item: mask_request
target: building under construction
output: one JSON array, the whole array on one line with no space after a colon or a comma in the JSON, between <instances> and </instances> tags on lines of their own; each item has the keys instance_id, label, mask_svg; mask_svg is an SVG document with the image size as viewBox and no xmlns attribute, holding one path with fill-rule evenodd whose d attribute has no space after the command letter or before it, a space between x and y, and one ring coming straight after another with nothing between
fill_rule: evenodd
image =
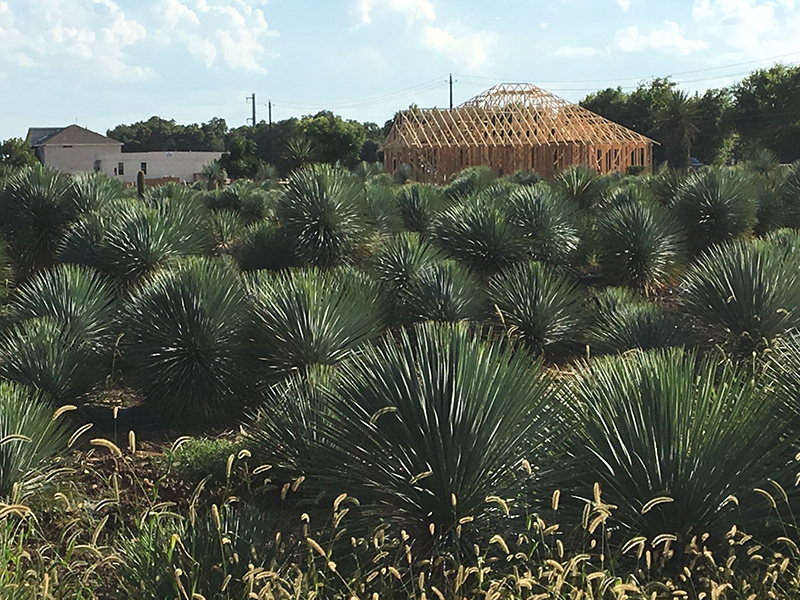
<instances>
[{"instance_id":1,"label":"building under construction","mask_svg":"<svg viewBox=\"0 0 800 600\"><path fill-rule=\"evenodd\" d=\"M583 164L601 173L625 171L630 167L639 167L649 173L652 169L652 152L655 141L530 84L501 84L453 109L410 109L398 115L383 147L385 168L392 173L403 163L409 164L423 181L442 183L466 167L484 165L491 167L497 175L510 174L519 170L536 172L547 179L571 165Z\"/></svg>"}]
</instances>

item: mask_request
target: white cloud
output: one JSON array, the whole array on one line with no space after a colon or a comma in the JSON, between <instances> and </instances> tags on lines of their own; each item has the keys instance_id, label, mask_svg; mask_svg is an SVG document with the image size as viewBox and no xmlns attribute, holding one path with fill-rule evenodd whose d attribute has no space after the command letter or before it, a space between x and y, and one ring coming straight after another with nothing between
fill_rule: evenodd
<instances>
[{"instance_id":1,"label":"white cloud","mask_svg":"<svg viewBox=\"0 0 800 600\"><path fill-rule=\"evenodd\" d=\"M598 50L590 47L583 47L563 46L554 51L554 56L570 58L589 57L598 54Z\"/></svg>"},{"instance_id":2,"label":"white cloud","mask_svg":"<svg viewBox=\"0 0 800 600\"><path fill-rule=\"evenodd\" d=\"M450 60L471 70L477 70L488 63L488 51L498 40L497 34L488 31L470 32L465 32L459 35L454 34L448 29L431 27L426 30L424 40L427 46L447 56Z\"/></svg>"},{"instance_id":3,"label":"white cloud","mask_svg":"<svg viewBox=\"0 0 800 600\"><path fill-rule=\"evenodd\" d=\"M435 11L430 0L359 0L359 11L362 24L369 24L372 20L372 11L376 8L387 8L404 14L409 24L419 20L428 21L434 21L436 17Z\"/></svg>"},{"instance_id":4,"label":"white cloud","mask_svg":"<svg viewBox=\"0 0 800 600\"><path fill-rule=\"evenodd\" d=\"M618 3L621 8L626 13L629 9L631 4L631 0L618 0Z\"/></svg>"},{"instance_id":5,"label":"white cloud","mask_svg":"<svg viewBox=\"0 0 800 600\"><path fill-rule=\"evenodd\" d=\"M198 25L200 21L196 13L187 6L176 0L165 0L163 11L163 17L168 27L173 29L180 21L185 21L190 24Z\"/></svg>"},{"instance_id":6,"label":"white cloud","mask_svg":"<svg viewBox=\"0 0 800 600\"><path fill-rule=\"evenodd\" d=\"M216 46L208 40L196 35L191 35L186 40L187 51L199 62L210 68L213 64L217 54Z\"/></svg>"},{"instance_id":7,"label":"white cloud","mask_svg":"<svg viewBox=\"0 0 800 600\"><path fill-rule=\"evenodd\" d=\"M616 43L623 50L629 52L639 52L653 49L666 50L675 49L685 55L708 48L709 44L706 41L687 39L683 34L679 25L675 22L665 21L661 29L655 30L647 34L642 34L637 26L630 26L618 31L615 36Z\"/></svg>"}]
</instances>

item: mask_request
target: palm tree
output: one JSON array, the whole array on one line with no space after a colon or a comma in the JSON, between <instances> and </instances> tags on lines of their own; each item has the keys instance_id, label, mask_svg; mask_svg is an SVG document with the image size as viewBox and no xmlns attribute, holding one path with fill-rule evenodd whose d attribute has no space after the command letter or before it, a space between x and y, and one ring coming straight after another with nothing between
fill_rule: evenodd
<instances>
[{"instance_id":1,"label":"palm tree","mask_svg":"<svg viewBox=\"0 0 800 600\"><path fill-rule=\"evenodd\" d=\"M226 171L219 160L215 159L205 164L202 168L201 175L207 182L207 189L210 191L214 190L215 191L224 185L228 176Z\"/></svg>"},{"instance_id":2,"label":"palm tree","mask_svg":"<svg viewBox=\"0 0 800 600\"><path fill-rule=\"evenodd\" d=\"M554 384L539 364L504 344L484 342L467 327L428 324L418 327L412 336L405 333L369 346L338 369L338 374L297 404L297 394L275 393L248 428L256 457L265 463L292 466L305 477L304 488L334 498L344 490L361 502L361 513L405 528L421 553L445 543L456 549L460 540L473 540L476 530L503 516L502 505L520 494L524 479L518 470L524 459L534 463L545 455L545 448L559 421Z\"/></svg>"},{"instance_id":3,"label":"palm tree","mask_svg":"<svg viewBox=\"0 0 800 600\"><path fill-rule=\"evenodd\" d=\"M246 327L249 322L249 312L243 287L236 273L218 262L202 258L186 259L173 268L158 271L135 292L128 305L125 314L126 327L121 346L123 353L126 376L152 415L169 422L192 420L199 421L234 413L247 386L247 374L244 368Z\"/></svg>"},{"instance_id":4,"label":"palm tree","mask_svg":"<svg viewBox=\"0 0 800 600\"><path fill-rule=\"evenodd\" d=\"M751 175L743 171L725 167L712 167L690 174L682 184L672 206L673 212L686 231L690 250L696 255L713 246L750 234L756 222L758 209L757 192Z\"/></svg>"},{"instance_id":5,"label":"palm tree","mask_svg":"<svg viewBox=\"0 0 800 600\"><path fill-rule=\"evenodd\" d=\"M754 352L768 348L786 332L800 325L800 257L775 242L765 241L746 242L739 241L712 249L687 271L682 284L681 302L690 315L696 319L699 327L706 331L710 342L722 344L736 357L748 357Z\"/></svg>"},{"instance_id":6,"label":"palm tree","mask_svg":"<svg viewBox=\"0 0 800 600\"><path fill-rule=\"evenodd\" d=\"M740 377L734 368L722 367L712 358L702 359L679 348L665 351L637 352L597 359L581 366L564 399L574 410L575 434L570 441L576 471L572 492L580 497L586 493L587 482L599 482L605 503L613 504L614 530L624 531L617 544L641 534L647 549L657 552L655 537L664 534L678 535L681 542L708 531L724 544L724 535L734 523L747 531L758 524L754 517L768 515L769 504L758 500L753 488L767 485L767 477L780 481L789 475L786 454L797 439L797 414L768 386Z\"/></svg>"},{"instance_id":7,"label":"palm tree","mask_svg":"<svg viewBox=\"0 0 800 600\"><path fill-rule=\"evenodd\" d=\"M646 293L667 287L674 283L681 271L685 257L685 240L681 227L668 211L654 202L630 196L626 202L620 202L601 216L597 224L597 260L608 283L612 285L626 285Z\"/></svg>"},{"instance_id":8,"label":"palm tree","mask_svg":"<svg viewBox=\"0 0 800 600\"><path fill-rule=\"evenodd\" d=\"M36 479L36 473L61 450L65 449L70 432L70 428L63 419L54 417L55 410L50 401L42 394L20 385L0 382L0 442L0 501L16 504L22 501L30 491Z\"/></svg>"},{"instance_id":9,"label":"palm tree","mask_svg":"<svg viewBox=\"0 0 800 600\"><path fill-rule=\"evenodd\" d=\"M699 108L696 96L691 96L685 91L673 89L665 93L656 109L655 116L656 131L660 136L665 145L667 162L672 169L688 169L690 160L691 145L698 132Z\"/></svg>"},{"instance_id":10,"label":"palm tree","mask_svg":"<svg viewBox=\"0 0 800 600\"><path fill-rule=\"evenodd\" d=\"M550 352L566 342L580 342L584 318L582 307L584 299L575 285L563 277L548 271L541 263L530 262L513 268L492 280L489 286L489 295L502 324L512 336L520 338L527 348L535 354Z\"/></svg>"},{"instance_id":11,"label":"palm tree","mask_svg":"<svg viewBox=\"0 0 800 600\"><path fill-rule=\"evenodd\" d=\"M304 136L290 138L287 144L284 157L292 164L292 170L294 171L302 169L306 166L315 163L316 152L311 140Z\"/></svg>"},{"instance_id":12,"label":"palm tree","mask_svg":"<svg viewBox=\"0 0 800 600\"><path fill-rule=\"evenodd\" d=\"M292 243L295 254L303 264L324 268L333 267L353 261L359 249L371 235L366 216L367 212L363 186L343 168L326 165L314 165L293 173L282 196L276 205L276 217Z\"/></svg>"}]
</instances>

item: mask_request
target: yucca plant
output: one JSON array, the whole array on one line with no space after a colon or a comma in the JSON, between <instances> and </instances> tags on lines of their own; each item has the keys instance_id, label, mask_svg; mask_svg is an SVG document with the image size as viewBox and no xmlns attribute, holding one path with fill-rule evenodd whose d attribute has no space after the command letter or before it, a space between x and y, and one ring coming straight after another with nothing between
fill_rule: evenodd
<instances>
[{"instance_id":1,"label":"yucca plant","mask_svg":"<svg viewBox=\"0 0 800 600\"><path fill-rule=\"evenodd\" d=\"M531 352L537 354L554 351L557 346L581 341L584 332L583 297L575 285L567 279L550 271L540 263L531 262L516 267L492 280L489 285L489 297L502 324L511 336L519 338Z\"/></svg>"},{"instance_id":2,"label":"yucca plant","mask_svg":"<svg viewBox=\"0 0 800 600\"><path fill-rule=\"evenodd\" d=\"M586 482L598 482L605 502L613 505L614 522L625 531L621 542L637 535L645 536L648 549L658 534L678 535L679 541L688 541L692 535L717 534L718 543L733 523L748 532L758 526L756 516L769 514L769 504L752 492L757 487L769 487L767 477L781 482L787 474L793 479L793 472L787 473L787 453L796 439L796 415L769 386L763 386L751 379L740 379L735 367L720 367L713 358L702 359L679 348L664 351L636 352L598 359L582 366L568 388L565 399L574 409L575 432L570 442L577 471L574 493L585 493Z\"/></svg>"},{"instance_id":3,"label":"yucca plant","mask_svg":"<svg viewBox=\"0 0 800 600\"><path fill-rule=\"evenodd\" d=\"M6 239L8 254L14 264L18 279L24 280L38 270L50 267L55 264L58 251L69 226L79 213L74 184L67 176L56 170L38 166L24 169L8 179L0 197L0 211L3 215L0 230Z\"/></svg>"},{"instance_id":4,"label":"yucca plant","mask_svg":"<svg viewBox=\"0 0 800 600\"><path fill-rule=\"evenodd\" d=\"M738 241L713 249L703 256L688 270L683 280L681 301L688 313L707 331L710 342L721 344L736 356L744 357L769 347L775 340L789 330L800 325L800 257L788 254L779 245L761 241L753 242Z\"/></svg>"},{"instance_id":5,"label":"yucca plant","mask_svg":"<svg viewBox=\"0 0 800 600\"><path fill-rule=\"evenodd\" d=\"M450 181L444 189L443 192L447 199L452 200L472 196L483 191L492 185L497 181L497 177L491 168L487 166L475 166L468 167L453 175Z\"/></svg>"},{"instance_id":6,"label":"yucca plant","mask_svg":"<svg viewBox=\"0 0 800 600\"><path fill-rule=\"evenodd\" d=\"M566 199L573 202L582 211L587 211L595 204L601 200L606 186L604 180L599 177L596 171L583 165L575 165L558 174L555 181L555 187Z\"/></svg>"},{"instance_id":7,"label":"yucca plant","mask_svg":"<svg viewBox=\"0 0 800 600\"><path fill-rule=\"evenodd\" d=\"M446 206L446 201L439 187L421 184L406 185L397 193L397 201L400 213L405 229L412 232L428 233L436 214Z\"/></svg>"},{"instance_id":8,"label":"yucca plant","mask_svg":"<svg viewBox=\"0 0 800 600\"><path fill-rule=\"evenodd\" d=\"M581 244L581 235L574 206L546 184L521 187L513 192L510 197L507 210L509 221L516 226L523 237L527 252L532 259L554 266L571 266L574 262Z\"/></svg>"},{"instance_id":9,"label":"yucca plant","mask_svg":"<svg viewBox=\"0 0 800 600\"><path fill-rule=\"evenodd\" d=\"M486 280L525 259L525 244L519 230L509 222L502 205L489 195L482 194L466 202L454 205L440 213L433 224L433 232L436 243L475 276Z\"/></svg>"},{"instance_id":10,"label":"yucca plant","mask_svg":"<svg viewBox=\"0 0 800 600\"><path fill-rule=\"evenodd\" d=\"M647 293L668 287L677 280L685 260L685 239L680 226L668 211L654 202L645 200L632 199L619 203L599 217L596 234L597 244L596 256L604 277L610 284L628 286Z\"/></svg>"},{"instance_id":11,"label":"yucca plant","mask_svg":"<svg viewBox=\"0 0 800 600\"><path fill-rule=\"evenodd\" d=\"M82 173L73 177L75 200L80 214L95 210L121 199L132 198L133 194L120 179L108 176L98 171L90 174Z\"/></svg>"},{"instance_id":12,"label":"yucca plant","mask_svg":"<svg viewBox=\"0 0 800 600\"><path fill-rule=\"evenodd\" d=\"M126 378L140 395L149 410L167 420L202 420L232 412L240 401L248 382L248 376L244 365L246 329L250 321L250 314L242 285L237 274L223 264L209 259L193 258L184 261L172 268L159 271L135 292L128 305L125 315L126 327L121 346L123 353Z\"/></svg>"},{"instance_id":13,"label":"yucca plant","mask_svg":"<svg viewBox=\"0 0 800 600\"><path fill-rule=\"evenodd\" d=\"M114 295L114 291L108 280L92 269L76 265L59 265L47 271L40 272L16 290L9 307L12 317L18 320L25 320L46 317L51 317L63 325L83 334L86 342L98 344L98 347L112 343L115 333L118 308Z\"/></svg>"},{"instance_id":14,"label":"yucca plant","mask_svg":"<svg viewBox=\"0 0 800 600\"><path fill-rule=\"evenodd\" d=\"M258 270L281 271L296 265L296 258L291 249L291 243L285 231L278 225L268 221L249 226L243 233L234 255L242 271L253 271Z\"/></svg>"},{"instance_id":15,"label":"yucca plant","mask_svg":"<svg viewBox=\"0 0 800 600\"><path fill-rule=\"evenodd\" d=\"M690 174L681 186L673 204L673 212L685 229L690 249L695 255L710 247L751 233L756 222L758 206L757 189L751 175L743 171L724 167L712 167Z\"/></svg>"},{"instance_id":16,"label":"yucca plant","mask_svg":"<svg viewBox=\"0 0 800 600\"><path fill-rule=\"evenodd\" d=\"M231 254L239 247L247 227L237 211L227 209L213 212L210 217L210 233L213 240L214 249L214 253L218 255L223 254Z\"/></svg>"},{"instance_id":17,"label":"yucca plant","mask_svg":"<svg viewBox=\"0 0 800 600\"><path fill-rule=\"evenodd\" d=\"M781 197L781 203L784 215L784 225L788 227L796 228L800 227L800 159L787 167L784 172L779 192Z\"/></svg>"},{"instance_id":18,"label":"yucca plant","mask_svg":"<svg viewBox=\"0 0 800 600\"><path fill-rule=\"evenodd\" d=\"M362 514L399 524L422 552L444 543L458 549L459 539L477 541L476 530L503 516L503 507L518 494L525 479L524 460L536 464L546 456L548 445L558 426L559 404L554 400L555 384L538 364L504 344L484 342L467 327L426 324L416 329L413 338L406 333L370 346L339 367L335 381L318 391L319 419L295 435L283 435L287 406L280 402L266 406L250 429L266 429L281 436L282 446L255 444L254 451L259 459L274 465L289 455L299 460L306 490L324 492L332 499L344 492L360 500Z\"/></svg>"},{"instance_id":19,"label":"yucca plant","mask_svg":"<svg viewBox=\"0 0 800 600\"><path fill-rule=\"evenodd\" d=\"M343 168L326 165L314 165L295 172L290 178L283 195L276 207L277 218L293 246L294 252L303 264L324 268L328 268L352 262L361 246L365 243L372 233L367 223L363 186Z\"/></svg>"},{"instance_id":20,"label":"yucca plant","mask_svg":"<svg viewBox=\"0 0 800 600\"><path fill-rule=\"evenodd\" d=\"M644 181L645 185L657 202L666 207L671 207L675 202L681 188L689 174L686 170L672 169L665 165L654 175Z\"/></svg>"},{"instance_id":21,"label":"yucca plant","mask_svg":"<svg viewBox=\"0 0 800 600\"><path fill-rule=\"evenodd\" d=\"M225 210L232 210L239 214L243 221L247 224L253 224L264 220L269 216L277 200L279 194L273 191L266 190L261 186L254 182L246 180L239 180L212 194L208 195L205 201L206 206L214 211Z\"/></svg>"},{"instance_id":22,"label":"yucca plant","mask_svg":"<svg viewBox=\"0 0 800 600\"><path fill-rule=\"evenodd\" d=\"M30 492L37 472L60 451L65 449L71 429L62 417L55 417L55 409L49 400L42 394L24 386L10 383L0 383L0 500L13 504L20 501Z\"/></svg>"},{"instance_id":23,"label":"yucca plant","mask_svg":"<svg viewBox=\"0 0 800 600\"><path fill-rule=\"evenodd\" d=\"M207 254L211 249L213 242L208 215L196 206L162 197L152 196L149 201L156 206L151 207L136 200L113 204L103 211L90 215L73 227L66 240L61 255L62 261L92 266L114 277L124 290L140 282L148 275L182 257Z\"/></svg>"},{"instance_id":24,"label":"yucca plant","mask_svg":"<svg viewBox=\"0 0 800 600\"><path fill-rule=\"evenodd\" d=\"M633 349L647 350L688 345L692 339L690 332L679 315L669 312L659 305L636 296L627 288L607 288L595 298L595 307L596 319L590 335L592 353L609 354L623 353Z\"/></svg>"},{"instance_id":25,"label":"yucca plant","mask_svg":"<svg viewBox=\"0 0 800 600\"><path fill-rule=\"evenodd\" d=\"M270 383L294 371L304 371L311 366L335 364L343 360L365 343L381 333L382 325L379 312L377 287L355 273L338 270L327 272L309 270L276 274L257 272L248 283L256 318L254 349L262 382Z\"/></svg>"},{"instance_id":26,"label":"yucca plant","mask_svg":"<svg viewBox=\"0 0 800 600\"><path fill-rule=\"evenodd\" d=\"M365 185L365 196L367 215L367 220L371 229L382 235L391 235L402 231L404 223L397 200L397 187L376 181L368 181Z\"/></svg>"},{"instance_id":27,"label":"yucca plant","mask_svg":"<svg viewBox=\"0 0 800 600\"><path fill-rule=\"evenodd\" d=\"M452 323L462 321L482 321L487 313L485 293L477 281L470 276L468 272L452 261L441 261L421 270L411 281L406 291L400 297L405 322L430 321Z\"/></svg>"},{"instance_id":28,"label":"yucca plant","mask_svg":"<svg viewBox=\"0 0 800 600\"><path fill-rule=\"evenodd\" d=\"M389 324L405 323L409 318L407 305L409 292L422 273L435 266L443 260L443 253L429 243L421 239L417 234L407 232L387 240L377 251L370 261L369 270L381 287L381 299Z\"/></svg>"},{"instance_id":29,"label":"yucca plant","mask_svg":"<svg viewBox=\"0 0 800 600\"><path fill-rule=\"evenodd\" d=\"M0 336L0 378L22 384L46 393L59 404L79 404L111 374L111 356L102 351L103 347L77 325L70 325L55 317L48 316L26 320L7 329Z\"/></svg>"}]
</instances>

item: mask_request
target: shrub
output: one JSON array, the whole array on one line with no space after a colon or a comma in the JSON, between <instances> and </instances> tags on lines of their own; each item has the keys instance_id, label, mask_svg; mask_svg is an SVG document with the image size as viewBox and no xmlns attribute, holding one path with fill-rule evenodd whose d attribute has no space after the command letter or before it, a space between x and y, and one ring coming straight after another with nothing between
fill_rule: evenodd
<instances>
[{"instance_id":1,"label":"shrub","mask_svg":"<svg viewBox=\"0 0 800 600\"><path fill-rule=\"evenodd\" d=\"M268 217L277 199L275 193L267 190L256 183L246 180L239 180L224 188L208 195L206 201L206 206L214 211L225 210L231 210L237 213L245 224L252 224L262 221Z\"/></svg>"},{"instance_id":2,"label":"shrub","mask_svg":"<svg viewBox=\"0 0 800 600\"><path fill-rule=\"evenodd\" d=\"M205 259L192 259L171 269L158 272L133 295L126 311L126 332L121 341L127 376L147 407L160 417L170 420L201 420L221 415L239 402L247 383L247 375L243 367L245 332L249 319L247 302L237 275L218 263Z\"/></svg>"},{"instance_id":3,"label":"shrub","mask_svg":"<svg viewBox=\"0 0 800 600\"><path fill-rule=\"evenodd\" d=\"M758 207L757 190L751 175L735 169L714 167L691 173L680 187L673 205L674 213L685 229L690 249L695 255L710 247L751 233L756 221Z\"/></svg>"},{"instance_id":4,"label":"shrub","mask_svg":"<svg viewBox=\"0 0 800 600\"><path fill-rule=\"evenodd\" d=\"M454 205L439 214L433 226L435 240L446 252L477 277L487 279L523 260L525 256L525 246L519 231L510 223L502 207L490 195L481 195L466 202Z\"/></svg>"},{"instance_id":5,"label":"shrub","mask_svg":"<svg viewBox=\"0 0 800 600\"><path fill-rule=\"evenodd\" d=\"M177 449L165 451L163 462L167 470L183 481L190 482L196 484L208 477L210 482L217 484L226 482L227 462L231 454L236 455L239 449L238 445L230 440L223 438L210 439L206 438L190 438L180 444Z\"/></svg>"},{"instance_id":6,"label":"shrub","mask_svg":"<svg viewBox=\"0 0 800 600\"><path fill-rule=\"evenodd\" d=\"M379 313L377 289L356 275L340 271L323 272L311 270L307 271L295 271L284 274L256 273L250 282L249 288L256 315L256 350L263 380L269 383L294 371L303 371L313 365L337 364L366 342L380 334L382 327Z\"/></svg>"},{"instance_id":7,"label":"shrub","mask_svg":"<svg viewBox=\"0 0 800 600\"><path fill-rule=\"evenodd\" d=\"M608 283L615 285L625 285L648 293L669 286L675 282L683 266L685 254L685 241L679 225L666 210L654 203L631 200L618 204L606 212L597 222L597 260Z\"/></svg>"},{"instance_id":8,"label":"shrub","mask_svg":"<svg viewBox=\"0 0 800 600\"><path fill-rule=\"evenodd\" d=\"M489 287L489 297L509 334L520 338L529 350L537 354L551 351L558 345L568 342L578 342L582 336L583 316L582 306L583 299L576 286L563 277L549 271L541 264L533 262L518 266L491 281Z\"/></svg>"},{"instance_id":9,"label":"shrub","mask_svg":"<svg viewBox=\"0 0 800 600\"><path fill-rule=\"evenodd\" d=\"M255 445L256 456L270 464L280 463L288 453L300 459L306 491L326 493L331 500L343 491L360 500L362 514L399 524L421 545L475 540L476 529L502 514L500 503L492 503L491 498L511 499L520 492L522 481L518 471L523 457L533 462L542 455L559 417L553 383L539 365L505 345L484 343L465 326L456 327L427 324L416 329L413 339L406 334L369 346L340 367L335 383L321 391L320 421L298 435L282 436L282 447ZM266 406L251 429L262 428L266 419L273 431L284 431L285 408L282 404Z\"/></svg>"},{"instance_id":10,"label":"shrub","mask_svg":"<svg viewBox=\"0 0 800 600\"><path fill-rule=\"evenodd\" d=\"M26 496L35 482L35 472L58 452L66 447L70 429L62 419L54 417L54 409L46 397L23 386L9 383L0 383L0 500L14 504Z\"/></svg>"},{"instance_id":11,"label":"shrub","mask_svg":"<svg viewBox=\"0 0 800 600\"><path fill-rule=\"evenodd\" d=\"M573 205L556 193L546 184L527 186L514 191L509 199L508 220L517 227L524 240L529 256L534 260L557 266L570 266L575 261L581 242L578 222Z\"/></svg>"},{"instance_id":12,"label":"shrub","mask_svg":"<svg viewBox=\"0 0 800 600\"><path fill-rule=\"evenodd\" d=\"M463 269L451 261L437 263L421 271L410 284L407 292L401 296L407 321L434 321L439 322L480 321L486 316L486 310L484 293L478 283Z\"/></svg>"},{"instance_id":13,"label":"shrub","mask_svg":"<svg viewBox=\"0 0 800 600\"><path fill-rule=\"evenodd\" d=\"M562 172L556 177L555 184L556 189L568 200L573 202L581 211L588 211L595 204L601 200L606 187L605 181L599 177L596 171L583 165L574 165Z\"/></svg>"},{"instance_id":14,"label":"shrub","mask_svg":"<svg viewBox=\"0 0 800 600\"><path fill-rule=\"evenodd\" d=\"M401 217L403 221L405 229L412 232L427 233L435 216L446 204L445 200L439 188L421 184L404 186L397 196L397 200Z\"/></svg>"},{"instance_id":15,"label":"shrub","mask_svg":"<svg viewBox=\"0 0 800 600\"><path fill-rule=\"evenodd\" d=\"M447 199L452 200L469 197L485 190L495 183L497 179L491 168L487 166L474 166L466 168L452 176L450 182L444 187L443 192Z\"/></svg>"},{"instance_id":16,"label":"shrub","mask_svg":"<svg viewBox=\"0 0 800 600\"><path fill-rule=\"evenodd\" d=\"M774 244L762 242L751 243L739 241L712 249L687 271L682 284L682 304L686 309L708 333L711 341L722 344L736 356L744 357L770 346L776 338L800 324L800 265L796 256L787 256L785 250Z\"/></svg>"},{"instance_id":17,"label":"shrub","mask_svg":"<svg viewBox=\"0 0 800 600\"><path fill-rule=\"evenodd\" d=\"M296 265L296 259L291 249L291 244L287 237L286 233L280 226L267 221L252 225L244 231L239 247L235 250L235 256L242 271L254 271L258 270L281 271Z\"/></svg>"},{"instance_id":18,"label":"shrub","mask_svg":"<svg viewBox=\"0 0 800 600\"><path fill-rule=\"evenodd\" d=\"M754 488L767 484L767 476L780 481L787 473L786 453L798 435L792 429L796 416L771 391L752 380L740 380L734 368L718 367L713 359L698 359L694 354L678 349L665 351L639 352L599 359L583 365L569 388L567 400L575 410L576 425L571 452L578 470L575 485L584 486L587 480L600 483L606 502L616 505L613 512L623 530L652 539L661 534L674 534L683 540L706 531L723 536L734 522L744 529L755 522L745 514L749 505L765 515L769 505L755 500Z\"/></svg>"},{"instance_id":19,"label":"shrub","mask_svg":"<svg viewBox=\"0 0 800 600\"><path fill-rule=\"evenodd\" d=\"M288 238L293 244L294 253L303 264L324 268L328 268L352 262L360 247L371 235L367 222L363 186L344 169L325 165L316 165L299 170L292 174L282 197L276 207L276 215Z\"/></svg>"}]
</instances>

